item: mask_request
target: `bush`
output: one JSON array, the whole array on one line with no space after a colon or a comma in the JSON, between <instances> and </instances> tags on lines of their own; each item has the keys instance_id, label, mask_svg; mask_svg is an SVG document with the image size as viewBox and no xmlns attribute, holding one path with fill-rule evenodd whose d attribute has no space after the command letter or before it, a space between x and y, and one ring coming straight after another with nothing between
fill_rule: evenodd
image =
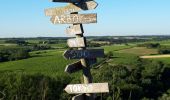
<instances>
[{"instance_id":1,"label":"bush","mask_svg":"<svg viewBox=\"0 0 170 100\"><path fill-rule=\"evenodd\" d=\"M24 48L19 48L15 47L17 48L4 48L0 50L0 62L9 61L16 60L25 59L29 57L30 56L28 51L30 51Z\"/></svg>"},{"instance_id":2,"label":"bush","mask_svg":"<svg viewBox=\"0 0 170 100\"><path fill-rule=\"evenodd\" d=\"M67 76L58 76L54 78L49 77L41 74L27 75L29 74L18 72L20 73L10 72L1 72L0 75L0 98L5 98L2 100L55 100L59 98L61 99L59 100L65 100L71 97L66 93L63 90L69 82L73 79Z\"/></svg>"}]
</instances>

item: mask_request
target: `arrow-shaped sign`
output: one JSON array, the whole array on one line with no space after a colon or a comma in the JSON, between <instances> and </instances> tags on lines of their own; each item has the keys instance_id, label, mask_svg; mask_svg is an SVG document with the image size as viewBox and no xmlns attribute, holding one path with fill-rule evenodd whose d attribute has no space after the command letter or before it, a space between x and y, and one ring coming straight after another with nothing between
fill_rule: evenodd
<instances>
[{"instance_id":1,"label":"arrow-shaped sign","mask_svg":"<svg viewBox=\"0 0 170 100\"><path fill-rule=\"evenodd\" d=\"M77 61L79 62L76 62L72 64L66 66L65 71L66 72L70 74L78 71L83 69L83 64L82 66L81 61ZM97 59L95 58L91 59L87 59L88 64L89 66L95 64L97 61Z\"/></svg>"},{"instance_id":2,"label":"arrow-shaped sign","mask_svg":"<svg viewBox=\"0 0 170 100\"><path fill-rule=\"evenodd\" d=\"M67 87L65 89L66 92L70 94L74 94L85 93L104 93L109 92L108 83L93 83L89 84L75 84L67 85Z\"/></svg>"},{"instance_id":3,"label":"arrow-shaped sign","mask_svg":"<svg viewBox=\"0 0 170 100\"><path fill-rule=\"evenodd\" d=\"M75 96L71 99L74 100L85 100L85 95L84 94L80 94Z\"/></svg>"},{"instance_id":4,"label":"arrow-shaped sign","mask_svg":"<svg viewBox=\"0 0 170 100\"><path fill-rule=\"evenodd\" d=\"M49 0L52 2L62 2L69 3L67 2L74 3L78 3L82 1L83 0Z\"/></svg>"},{"instance_id":5,"label":"arrow-shaped sign","mask_svg":"<svg viewBox=\"0 0 170 100\"><path fill-rule=\"evenodd\" d=\"M50 8L45 10L45 15L48 16L56 16L70 13L74 12L78 12L82 10L91 10L96 8L98 4L94 1L86 1L88 2L84 2L76 5L77 4L72 4L71 2L68 6L57 8Z\"/></svg>"},{"instance_id":6,"label":"arrow-shaped sign","mask_svg":"<svg viewBox=\"0 0 170 100\"><path fill-rule=\"evenodd\" d=\"M70 74L78 71L83 69L83 67L81 63L81 61L79 61L77 62L66 66L65 71L66 72L70 73Z\"/></svg>"},{"instance_id":7,"label":"arrow-shaped sign","mask_svg":"<svg viewBox=\"0 0 170 100\"><path fill-rule=\"evenodd\" d=\"M51 21L53 24L82 24L80 23L86 24L93 23L97 23L97 14L69 14L71 15L66 15L56 16L52 16Z\"/></svg>"},{"instance_id":8,"label":"arrow-shaped sign","mask_svg":"<svg viewBox=\"0 0 170 100\"><path fill-rule=\"evenodd\" d=\"M81 38L77 38L69 39L68 38L67 43L69 47L74 47L72 48L77 47L85 47L86 46L85 42L85 38L83 37Z\"/></svg>"},{"instance_id":9,"label":"arrow-shaped sign","mask_svg":"<svg viewBox=\"0 0 170 100\"><path fill-rule=\"evenodd\" d=\"M90 49L86 50L66 50L64 54L64 57L67 59L76 59L87 58L91 58L104 57L104 49Z\"/></svg>"},{"instance_id":10,"label":"arrow-shaped sign","mask_svg":"<svg viewBox=\"0 0 170 100\"><path fill-rule=\"evenodd\" d=\"M69 35L73 35L82 34L84 33L84 31L81 25L83 24L77 24L72 26L71 26L66 29L66 33Z\"/></svg>"}]
</instances>

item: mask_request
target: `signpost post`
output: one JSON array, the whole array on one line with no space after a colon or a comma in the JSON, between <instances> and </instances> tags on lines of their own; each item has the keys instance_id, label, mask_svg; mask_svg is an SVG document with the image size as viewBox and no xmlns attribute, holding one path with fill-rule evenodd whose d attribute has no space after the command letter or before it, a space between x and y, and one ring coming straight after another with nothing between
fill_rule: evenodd
<instances>
[{"instance_id":1,"label":"signpost post","mask_svg":"<svg viewBox=\"0 0 170 100\"><path fill-rule=\"evenodd\" d=\"M80 94L73 97L72 100L94 100L94 98L93 94L98 93L105 93L109 92L108 83L93 83L92 84L93 80L90 70L90 66L96 63L97 61L96 57L104 57L104 50L102 49L89 49L85 48L87 47L86 39L83 34L84 32L82 23L83 24L97 23L97 14L78 14L79 11L84 10L91 10L96 8L98 4L95 1L91 0L52 0L52 2L56 2L69 3L69 5L65 7L55 8L46 9L45 11L45 15L48 16L52 16L50 21L54 24L74 24L66 29L66 33L69 35L74 35L77 37L72 39L68 39L67 43L70 48L77 48L77 50L66 50L64 54L62 55L67 59L80 59L80 60L74 63L70 64L66 66L65 72L70 73L74 73L80 70L83 70L84 83L82 84L74 84L68 85L65 89L66 92L70 94Z\"/></svg>"}]
</instances>

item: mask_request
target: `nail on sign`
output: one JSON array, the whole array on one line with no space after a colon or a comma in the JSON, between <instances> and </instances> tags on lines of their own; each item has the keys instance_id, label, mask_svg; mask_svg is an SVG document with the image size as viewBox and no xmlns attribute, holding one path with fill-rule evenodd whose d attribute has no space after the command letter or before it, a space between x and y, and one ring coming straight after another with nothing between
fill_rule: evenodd
<instances>
[{"instance_id":1,"label":"nail on sign","mask_svg":"<svg viewBox=\"0 0 170 100\"><path fill-rule=\"evenodd\" d=\"M67 43L69 47L74 47L72 48L77 47L85 47L86 46L85 42L85 38L83 36L82 38L78 38L70 39L67 40Z\"/></svg>"},{"instance_id":2,"label":"nail on sign","mask_svg":"<svg viewBox=\"0 0 170 100\"><path fill-rule=\"evenodd\" d=\"M91 49L87 50L66 50L64 54L64 57L67 59L78 59L87 58L91 58L104 57L104 49Z\"/></svg>"},{"instance_id":3,"label":"nail on sign","mask_svg":"<svg viewBox=\"0 0 170 100\"><path fill-rule=\"evenodd\" d=\"M70 15L66 15L56 16L52 16L51 21L53 24L81 24L82 22L82 24L97 23L97 14L72 14Z\"/></svg>"},{"instance_id":4,"label":"nail on sign","mask_svg":"<svg viewBox=\"0 0 170 100\"><path fill-rule=\"evenodd\" d=\"M68 6L57 8L50 8L45 10L45 15L48 16L56 16L70 13L74 12L78 12L82 10L91 10L96 8L98 4L94 1L86 1L88 2L84 2L77 5L75 4L71 4L71 2Z\"/></svg>"},{"instance_id":5,"label":"nail on sign","mask_svg":"<svg viewBox=\"0 0 170 100\"><path fill-rule=\"evenodd\" d=\"M67 87L65 89L66 92L70 94L74 94L85 93L104 93L109 92L108 83L93 83L89 84L77 84L67 85Z\"/></svg>"}]
</instances>

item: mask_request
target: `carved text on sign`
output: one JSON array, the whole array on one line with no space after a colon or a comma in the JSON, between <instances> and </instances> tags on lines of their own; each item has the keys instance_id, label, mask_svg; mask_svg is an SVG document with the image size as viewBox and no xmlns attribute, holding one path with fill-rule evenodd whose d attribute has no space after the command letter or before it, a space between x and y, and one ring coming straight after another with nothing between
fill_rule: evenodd
<instances>
[{"instance_id":1,"label":"carved text on sign","mask_svg":"<svg viewBox=\"0 0 170 100\"><path fill-rule=\"evenodd\" d=\"M72 14L70 15L64 15L58 16L54 16L51 18L51 22L54 24L78 24L85 23L83 24L96 23L97 21L97 14Z\"/></svg>"}]
</instances>

